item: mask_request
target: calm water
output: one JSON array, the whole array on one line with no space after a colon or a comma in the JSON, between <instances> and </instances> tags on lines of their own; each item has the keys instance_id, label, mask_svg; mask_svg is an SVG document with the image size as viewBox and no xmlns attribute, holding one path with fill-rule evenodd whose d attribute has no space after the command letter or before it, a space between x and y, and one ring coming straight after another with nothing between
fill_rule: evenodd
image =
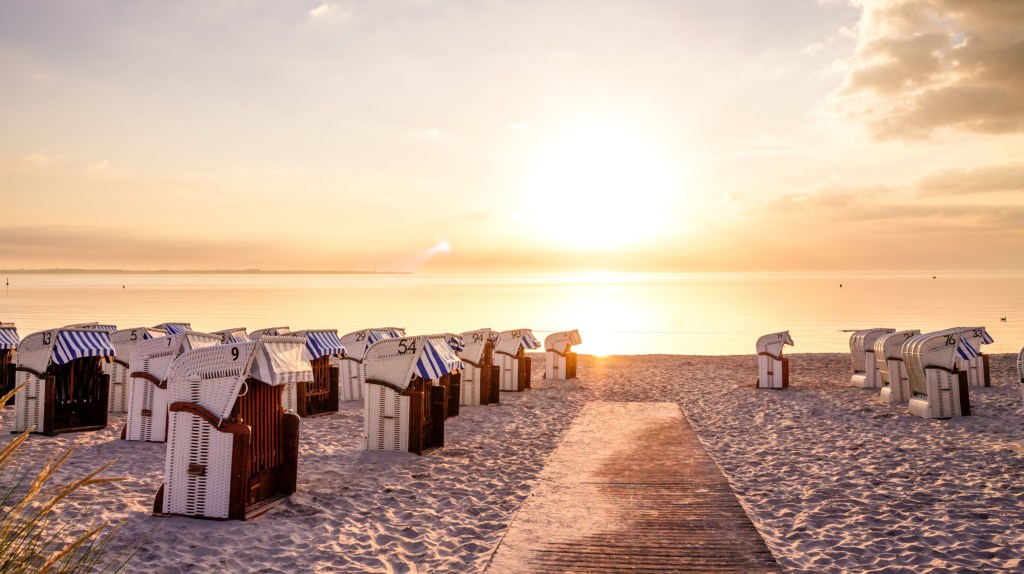
<instances>
[{"instance_id":1,"label":"calm water","mask_svg":"<svg viewBox=\"0 0 1024 574\"><path fill-rule=\"evenodd\" d=\"M16 322L20 335L76 322L96 321L130 327L173 321L191 322L195 330L211 331L232 327L258 328L288 324L292 329L334 328L343 333L374 326L404 326L410 334L469 330L484 327L503 329L529 327L542 337L553 331L579 328L584 342L577 350L591 354L750 354L759 335L789 329L796 344L789 352L846 352L849 335L842 330L872 327L939 329L954 326L986 325L997 342L985 348L989 353L1018 352L1024 343L1024 273L927 276L764 274L734 274L445 276L399 275L9 275L10 286L0 286L0 320Z\"/></svg>"}]
</instances>

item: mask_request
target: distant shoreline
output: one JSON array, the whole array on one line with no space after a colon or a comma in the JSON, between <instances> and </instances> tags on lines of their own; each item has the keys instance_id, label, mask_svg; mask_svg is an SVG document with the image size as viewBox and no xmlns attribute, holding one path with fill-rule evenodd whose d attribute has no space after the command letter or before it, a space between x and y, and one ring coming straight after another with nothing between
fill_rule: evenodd
<instances>
[{"instance_id":1,"label":"distant shoreline","mask_svg":"<svg viewBox=\"0 0 1024 574\"><path fill-rule=\"evenodd\" d=\"M215 275L250 275L254 274L271 275L412 275L410 271L321 270L275 270L253 269L226 269L208 270L186 269L136 270L114 269L85 269L53 268L51 269L8 269L0 270L0 274L16 275L21 274L40 274L63 275L88 274L118 274L155 275L164 274L171 275L192 274Z\"/></svg>"}]
</instances>

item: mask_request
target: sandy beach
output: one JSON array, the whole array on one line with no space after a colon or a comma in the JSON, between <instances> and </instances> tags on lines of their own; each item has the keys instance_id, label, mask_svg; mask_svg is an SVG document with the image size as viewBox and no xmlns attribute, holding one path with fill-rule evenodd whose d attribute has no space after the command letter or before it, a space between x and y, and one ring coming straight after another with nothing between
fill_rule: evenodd
<instances>
[{"instance_id":1,"label":"sandy beach","mask_svg":"<svg viewBox=\"0 0 1024 574\"><path fill-rule=\"evenodd\" d=\"M481 572L524 501L529 497L548 459L585 404L592 401L677 402L707 450L720 467L781 566L788 572L885 572L1024 571L1024 413L1012 355L992 356L992 388L971 388L973 416L943 421L914 418L903 407L880 404L877 391L850 387L848 354L791 354L791 388L783 391L754 390L755 356L580 356L579 379L567 382L543 381L543 356L534 356L534 388L524 393L502 393L499 406L463 407L461 415L446 422L446 447L427 456L362 451L362 404L345 401L336 415L301 420L298 493L272 511L248 523L152 517L153 496L163 479L164 444L118 441L123 416L112 414L106 431L54 437L32 436L19 455L28 468L56 449L77 443L79 450L63 474L69 476L116 458L110 473L128 480L83 492L72 501L66 516L83 526L100 517L121 525L114 546L142 545L127 572ZM14 412L8 407L1 413L7 431Z\"/></svg>"}]
</instances>

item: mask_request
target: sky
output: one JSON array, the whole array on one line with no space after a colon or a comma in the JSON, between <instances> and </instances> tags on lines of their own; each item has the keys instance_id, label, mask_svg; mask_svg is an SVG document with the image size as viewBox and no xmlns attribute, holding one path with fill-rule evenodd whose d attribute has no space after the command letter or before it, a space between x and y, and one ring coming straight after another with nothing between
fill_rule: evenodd
<instances>
[{"instance_id":1,"label":"sky","mask_svg":"<svg viewBox=\"0 0 1024 574\"><path fill-rule=\"evenodd\" d=\"M629 271L923 271L1024 269L1024 3L1017 0L698 0L337 1L0 1L0 268L235 269L401 270L422 273Z\"/></svg>"}]
</instances>

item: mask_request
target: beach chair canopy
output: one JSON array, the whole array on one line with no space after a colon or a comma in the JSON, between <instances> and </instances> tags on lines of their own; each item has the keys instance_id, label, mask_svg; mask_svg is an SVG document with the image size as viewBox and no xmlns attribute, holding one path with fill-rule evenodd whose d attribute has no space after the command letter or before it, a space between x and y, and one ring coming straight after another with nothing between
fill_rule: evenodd
<instances>
[{"instance_id":1,"label":"beach chair canopy","mask_svg":"<svg viewBox=\"0 0 1024 574\"><path fill-rule=\"evenodd\" d=\"M894 333L896 329L888 328L872 328L854 331L851 336L849 343L852 358L855 370L863 370L865 361L865 352L869 350L874 353L874 344L877 339L883 335Z\"/></svg>"},{"instance_id":2,"label":"beach chair canopy","mask_svg":"<svg viewBox=\"0 0 1024 574\"><path fill-rule=\"evenodd\" d=\"M241 328L234 328L215 331L211 333L221 337L221 342L225 344L232 344L248 342L252 340L246 332L245 327Z\"/></svg>"},{"instance_id":3,"label":"beach chair canopy","mask_svg":"<svg viewBox=\"0 0 1024 574\"><path fill-rule=\"evenodd\" d=\"M427 380L436 380L447 374L463 369L465 364L453 353L445 335L426 335L422 336L388 339L377 342L368 349L364 358L366 369L366 378L385 382L400 392L406 389L415 375Z\"/></svg>"},{"instance_id":4,"label":"beach chair canopy","mask_svg":"<svg viewBox=\"0 0 1024 574\"><path fill-rule=\"evenodd\" d=\"M249 333L250 340L255 341L264 336L281 336L289 334L291 331L289 327L285 326L279 327L272 327L255 330Z\"/></svg>"},{"instance_id":5,"label":"beach chair canopy","mask_svg":"<svg viewBox=\"0 0 1024 574\"><path fill-rule=\"evenodd\" d=\"M958 357L969 358L970 354L967 348L962 345L962 328L953 328L939 331L926 333L912 337L902 346L902 351L905 361L915 364L921 369L933 367L952 371L956 366Z\"/></svg>"},{"instance_id":6,"label":"beach chair canopy","mask_svg":"<svg viewBox=\"0 0 1024 574\"><path fill-rule=\"evenodd\" d=\"M13 350L17 349L20 339L13 323L0 323L0 350Z\"/></svg>"},{"instance_id":7,"label":"beach chair canopy","mask_svg":"<svg viewBox=\"0 0 1024 574\"><path fill-rule=\"evenodd\" d=\"M188 351L217 345L221 343L221 338L217 335L189 331L184 333L152 338L137 344L132 351L129 363L134 372L145 372L161 382L166 380L172 363L179 356Z\"/></svg>"},{"instance_id":8,"label":"beach chair canopy","mask_svg":"<svg viewBox=\"0 0 1024 574\"><path fill-rule=\"evenodd\" d=\"M560 354L564 354L570 349L572 345L577 345L582 343L578 330L566 331L553 333L545 338L544 343L545 349L549 351L554 351Z\"/></svg>"},{"instance_id":9,"label":"beach chair canopy","mask_svg":"<svg viewBox=\"0 0 1024 574\"><path fill-rule=\"evenodd\" d=\"M921 334L920 330L915 329L911 330L897 331L892 333L884 334L875 340L874 352L877 360L902 359L902 348L905 342L911 338Z\"/></svg>"},{"instance_id":10,"label":"beach chair canopy","mask_svg":"<svg viewBox=\"0 0 1024 574\"><path fill-rule=\"evenodd\" d=\"M758 353L768 353L776 357L781 356L783 346L788 345L792 346L794 343L788 331L773 333L762 336L756 341L756 348Z\"/></svg>"},{"instance_id":11,"label":"beach chair canopy","mask_svg":"<svg viewBox=\"0 0 1024 574\"><path fill-rule=\"evenodd\" d=\"M529 350L537 349L541 347L541 343L533 334L529 329L516 329L500 332L494 348L495 352L503 353L513 355L517 354L520 349Z\"/></svg>"},{"instance_id":12,"label":"beach chair canopy","mask_svg":"<svg viewBox=\"0 0 1024 574\"><path fill-rule=\"evenodd\" d=\"M266 335L256 341L228 345L222 344L191 350L180 355L171 365L167 379L169 402L192 402L200 405L222 420L229 416L239 394L249 378L274 386L314 380L309 361L304 356L305 342L299 337L278 337ZM193 389L198 389L198 401L193 394Z\"/></svg>"},{"instance_id":13,"label":"beach chair canopy","mask_svg":"<svg viewBox=\"0 0 1024 574\"><path fill-rule=\"evenodd\" d=\"M346 355L346 349L338 335L336 330L328 330L300 330L290 334L297 337L304 337L306 342L306 352L308 356L308 360L312 361L325 356L335 356L342 357Z\"/></svg>"},{"instance_id":14,"label":"beach chair canopy","mask_svg":"<svg viewBox=\"0 0 1024 574\"><path fill-rule=\"evenodd\" d=\"M981 345L994 343L994 339L990 336L984 326L980 327L961 327L961 343L958 351L964 360L969 360L981 355Z\"/></svg>"},{"instance_id":15,"label":"beach chair canopy","mask_svg":"<svg viewBox=\"0 0 1024 574\"><path fill-rule=\"evenodd\" d=\"M444 335L451 349L456 355L462 351L466 347L464 340L461 335L452 333L447 333Z\"/></svg>"},{"instance_id":16,"label":"beach chair canopy","mask_svg":"<svg viewBox=\"0 0 1024 574\"><path fill-rule=\"evenodd\" d=\"M115 357L109 331L86 328L69 328L65 327L38 332L27 336L19 343L18 364L41 373L46 370L51 362L58 365L63 365L77 359L89 357L104 358Z\"/></svg>"},{"instance_id":17,"label":"beach chair canopy","mask_svg":"<svg viewBox=\"0 0 1024 574\"><path fill-rule=\"evenodd\" d=\"M360 360L364 358L366 350L372 345L382 340L404 337L406 332L403 328L385 327L383 328L374 328L366 329L349 333L341 337L341 341L346 349L346 356L353 359Z\"/></svg>"},{"instance_id":18,"label":"beach chair canopy","mask_svg":"<svg viewBox=\"0 0 1024 574\"><path fill-rule=\"evenodd\" d=\"M167 334L172 335L178 334L192 330L190 323L174 322L167 322L156 325L156 328L165 330Z\"/></svg>"},{"instance_id":19,"label":"beach chair canopy","mask_svg":"<svg viewBox=\"0 0 1024 574\"><path fill-rule=\"evenodd\" d=\"M72 329L81 328L79 329L101 330L112 334L118 330L115 325L107 324L101 324L97 322L86 322L84 323L73 324L65 326L65 328Z\"/></svg>"},{"instance_id":20,"label":"beach chair canopy","mask_svg":"<svg viewBox=\"0 0 1024 574\"><path fill-rule=\"evenodd\" d=\"M144 341L160 337L166 336L167 332L161 329L149 327L137 327L128 329L121 329L112 333L110 336L112 344L118 357L124 361L128 361L135 346Z\"/></svg>"},{"instance_id":21,"label":"beach chair canopy","mask_svg":"<svg viewBox=\"0 0 1024 574\"><path fill-rule=\"evenodd\" d=\"M459 358L472 364L478 367L483 359L483 352L488 341L495 342L498 334L490 329L479 329L472 331L465 332L460 335L465 343L463 350L457 353Z\"/></svg>"}]
</instances>

